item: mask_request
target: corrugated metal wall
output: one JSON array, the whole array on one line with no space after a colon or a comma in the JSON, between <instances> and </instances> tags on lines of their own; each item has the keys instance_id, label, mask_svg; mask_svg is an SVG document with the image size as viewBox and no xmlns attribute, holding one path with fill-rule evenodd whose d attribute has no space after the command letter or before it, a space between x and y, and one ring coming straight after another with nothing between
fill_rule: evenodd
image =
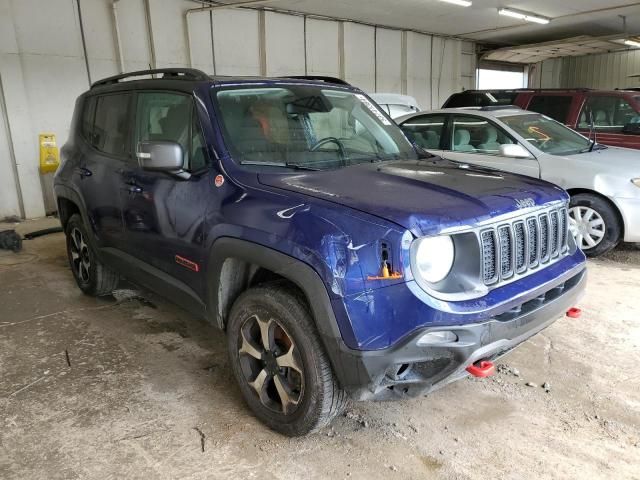
<instances>
[{"instance_id":1,"label":"corrugated metal wall","mask_svg":"<svg viewBox=\"0 0 640 480\"><path fill-rule=\"evenodd\" d=\"M630 75L640 75L640 49L602 54L548 60L537 64L533 67L529 86L547 88L575 88L579 87L603 89L609 89L635 87L640 87L640 78L630 78Z\"/></svg>"},{"instance_id":2,"label":"corrugated metal wall","mask_svg":"<svg viewBox=\"0 0 640 480\"><path fill-rule=\"evenodd\" d=\"M41 216L44 211L38 168L38 132L55 133L61 146L66 140L76 97L89 87L88 82L119 73L119 50L126 71L158 67L194 66L210 73L225 75L267 75L312 74L342 77L367 91L406 93L416 97L424 108L439 107L451 92L474 87L475 56L473 43L354 23L306 18L302 16L246 9L230 9L198 12L185 17L186 11L201 4L184 0L124 0L116 3L121 42L118 48L111 0L0 0L0 80L6 101L1 113L9 128L0 127L0 216L18 214L17 190L12 168L16 163L27 218Z\"/></svg>"}]
</instances>

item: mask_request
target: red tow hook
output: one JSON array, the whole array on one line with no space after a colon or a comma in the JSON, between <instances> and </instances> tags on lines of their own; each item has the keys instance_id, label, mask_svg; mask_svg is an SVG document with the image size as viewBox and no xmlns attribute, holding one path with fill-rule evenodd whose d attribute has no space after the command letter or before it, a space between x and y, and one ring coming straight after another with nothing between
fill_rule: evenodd
<instances>
[{"instance_id":1,"label":"red tow hook","mask_svg":"<svg viewBox=\"0 0 640 480\"><path fill-rule=\"evenodd\" d=\"M465 370L475 377L484 378L489 377L495 373L495 367L493 363L489 361L483 360L468 366Z\"/></svg>"},{"instance_id":2,"label":"red tow hook","mask_svg":"<svg viewBox=\"0 0 640 480\"><path fill-rule=\"evenodd\" d=\"M580 318L582 312L581 309L580 309L576 307L573 307L566 311L566 316L572 318Z\"/></svg>"}]
</instances>

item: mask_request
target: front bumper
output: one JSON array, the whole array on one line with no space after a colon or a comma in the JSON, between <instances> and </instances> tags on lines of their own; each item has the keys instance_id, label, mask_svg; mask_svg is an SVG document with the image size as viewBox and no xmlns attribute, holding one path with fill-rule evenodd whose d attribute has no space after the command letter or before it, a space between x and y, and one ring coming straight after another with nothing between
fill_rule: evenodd
<instances>
[{"instance_id":1,"label":"front bumper","mask_svg":"<svg viewBox=\"0 0 640 480\"><path fill-rule=\"evenodd\" d=\"M630 198L612 198L613 201L622 215L624 226L624 242L640 242L640 199Z\"/></svg>"},{"instance_id":2,"label":"front bumper","mask_svg":"<svg viewBox=\"0 0 640 480\"><path fill-rule=\"evenodd\" d=\"M423 395L468 375L465 368L480 360L495 360L551 324L577 302L584 290L586 283L586 269L581 269L578 273L543 294L485 322L465 325L429 327L416 331L393 348L378 351L358 352L341 352L341 365L350 371L341 373L350 379L349 384L343 386L354 399L361 400L386 400ZM416 341L426 333L444 330L454 332L459 339L454 342L429 346L418 346Z\"/></svg>"}]
</instances>

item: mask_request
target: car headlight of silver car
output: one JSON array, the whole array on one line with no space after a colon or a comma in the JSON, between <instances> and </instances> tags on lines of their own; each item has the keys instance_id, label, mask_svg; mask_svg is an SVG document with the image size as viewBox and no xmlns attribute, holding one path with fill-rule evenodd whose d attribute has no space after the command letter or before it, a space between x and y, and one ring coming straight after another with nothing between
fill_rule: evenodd
<instances>
[{"instance_id":1,"label":"car headlight of silver car","mask_svg":"<svg viewBox=\"0 0 640 480\"><path fill-rule=\"evenodd\" d=\"M414 274L430 284L436 284L445 279L450 272L453 266L455 258L455 249L453 240L450 236L442 235L444 236L424 237L416 240L412 246L412 265Z\"/></svg>"},{"instance_id":2,"label":"car headlight of silver car","mask_svg":"<svg viewBox=\"0 0 640 480\"><path fill-rule=\"evenodd\" d=\"M640 187L640 178L633 178L635 179L631 179L631 182L638 187Z\"/></svg>"}]
</instances>

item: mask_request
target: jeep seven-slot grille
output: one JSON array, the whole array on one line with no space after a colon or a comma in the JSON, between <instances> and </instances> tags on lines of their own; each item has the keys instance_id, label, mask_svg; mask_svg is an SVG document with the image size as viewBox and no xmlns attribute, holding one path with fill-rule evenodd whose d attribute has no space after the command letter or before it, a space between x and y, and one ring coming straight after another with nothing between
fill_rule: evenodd
<instances>
[{"instance_id":1,"label":"jeep seven-slot grille","mask_svg":"<svg viewBox=\"0 0 640 480\"><path fill-rule=\"evenodd\" d=\"M480 236L482 251L483 279L485 284L490 285L509 279L515 275L523 275L540 266L544 266L567 252L568 228L566 207L555 207L539 213L531 214L516 218L481 231Z\"/></svg>"}]
</instances>

